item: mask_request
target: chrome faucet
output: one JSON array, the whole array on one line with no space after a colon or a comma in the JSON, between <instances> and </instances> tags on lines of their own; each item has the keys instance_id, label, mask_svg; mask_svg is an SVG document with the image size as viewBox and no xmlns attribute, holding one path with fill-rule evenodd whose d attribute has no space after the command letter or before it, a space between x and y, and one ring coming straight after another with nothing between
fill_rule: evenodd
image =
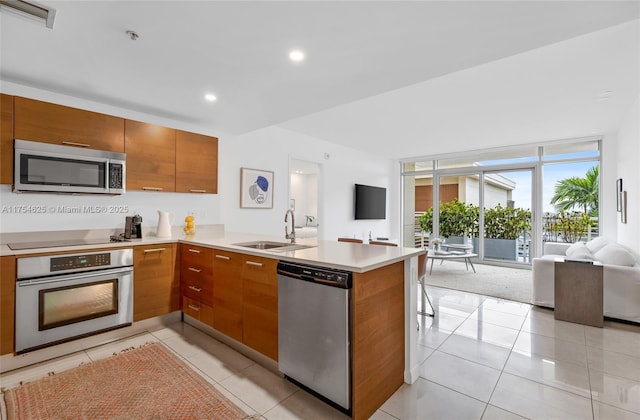
<instances>
[{"instance_id":1,"label":"chrome faucet","mask_svg":"<svg viewBox=\"0 0 640 420\"><path fill-rule=\"evenodd\" d=\"M284 221L285 223L285 238L287 239L291 239L291 243L295 243L295 219L294 212L290 209L288 209L285 215ZM291 214L291 232L288 231L288 224L287 226L288 218L289 214Z\"/></svg>"}]
</instances>

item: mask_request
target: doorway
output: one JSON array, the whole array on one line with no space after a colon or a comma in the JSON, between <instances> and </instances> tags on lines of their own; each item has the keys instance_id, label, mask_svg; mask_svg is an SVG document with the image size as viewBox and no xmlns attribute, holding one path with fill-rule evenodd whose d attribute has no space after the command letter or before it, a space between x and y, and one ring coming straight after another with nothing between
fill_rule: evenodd
<instances>
[{"instance_id":1,"label":"doorway","mask_svg":"<svg viewBox=\"0 0 640 420\"><path fill-rule=\"evenodd\" d=\"M301 238L316 238L320 237L319 232L320 227L319 206L319 193L320 195L319 181L321 170L321 165L317 163L292 158L290 161L289 180L289 207L294 213L295 217L296 237Z\"/></svg>"}]
</instances>

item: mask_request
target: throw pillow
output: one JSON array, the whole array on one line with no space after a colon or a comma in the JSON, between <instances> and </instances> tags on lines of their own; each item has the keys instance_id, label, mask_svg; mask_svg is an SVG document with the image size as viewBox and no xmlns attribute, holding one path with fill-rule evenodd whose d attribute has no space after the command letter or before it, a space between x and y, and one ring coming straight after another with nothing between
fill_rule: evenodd
<instances>
[{"instance_id":1,"label":"throw pillow","mask_svg":"<svg viewBox=\"0 0 640 420\"><path fill-rule=\"evenodd\" d=\"M634 266L636 261L635 256L619 244L610 244L607 245L597 252L594 255L595 260L600 261L604 264L626 266Z\"/></svg>"},{"instance_id":2,"label":"throw pillow","mask_svg":"<svg viewBox=\"0 0 640 420\"><path fill-rule=\"evenodd\" d=\"M569 246L565 252L566 256L571 257L573 257L573 254L577 252L582 252L587 251L585 252L590 252L586 246L586 244L582 242L577 242Z\"/></svg>"},{"instance_id":3,"label":"throw pillow","mask_svg":"<svg viewBox=\"0 0 640 420\"><path fill-rule=\"evenodd\" d=\"M609 241L604 237L598 237L586 243L586 246L592 254L594 254L600 250L608 244L609 244Z\"/></svg>"},{"instance_id":4,"label":"throw pillow","mask_svg":"<svg viewBox=\"0 0 640 420\"><path fill-rule=\"evenodd\" d=\"M567 255L568 260L569 259L578 260L588 260L592 261L594 260L594 256L590 253L586 247L584 249L573 252L572 255Z\"/></svg>"}]
</instances>

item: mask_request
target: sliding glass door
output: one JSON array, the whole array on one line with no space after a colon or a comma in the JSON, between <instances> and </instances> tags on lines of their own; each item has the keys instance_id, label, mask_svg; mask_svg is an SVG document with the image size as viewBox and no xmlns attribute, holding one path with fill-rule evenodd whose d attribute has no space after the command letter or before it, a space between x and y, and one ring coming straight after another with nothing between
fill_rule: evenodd
<instances>
[{"instance_id":1,"label":"sliding glass door","mask_svg":"<svg viewBox=\"0 0 640 420\"><path fill-rule=\"evenodd\" d=\"M433 249L434 241L466 245L464 251L476 254L479 260L502 265L526 265L531 263L532 258L541 255L544 241L571 242L589 239L599 234L599 222L600 138L584 138L541 145L531 145L505 149L484 150L471 153L440 156L402 162L404 205L404 246L424 246Z\"/></svg>"},{"instance_id":2,"label":"sliding glass door","mask_svg":"<svg viewBox=\"0 0 640 420\"><path fill-rule=\"evenodd\" d=\"M483 182L482 198L483 202L481 220L483 244L481 254L485 260L496 260L508 262L531 263L532 239L532 226L534 222L532 217L534 182L533 169L520 169L522 170L485 171L482 176Z\"/></svg>"}]
</instances>

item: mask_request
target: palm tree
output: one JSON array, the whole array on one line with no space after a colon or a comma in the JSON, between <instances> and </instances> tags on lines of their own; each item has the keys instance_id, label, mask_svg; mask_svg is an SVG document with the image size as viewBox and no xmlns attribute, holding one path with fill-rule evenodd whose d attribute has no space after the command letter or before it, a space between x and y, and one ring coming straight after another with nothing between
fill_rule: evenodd
<instances>
[{"instance_id":1,"label":"palm tree","mask_svg":"<svg viewBox=\"0 0 640 420\"><path fill-rule=\"evenodd\" d=\"M557 211L568 211L574 209L579 209L583 210L585 214L597 214L598 208L599 186L599 171L598 166L592 166L586 173L585 177L573 177L564 179L557 182L555 186L555 191L551 201Z\"/></svg>"}]
</instances>

